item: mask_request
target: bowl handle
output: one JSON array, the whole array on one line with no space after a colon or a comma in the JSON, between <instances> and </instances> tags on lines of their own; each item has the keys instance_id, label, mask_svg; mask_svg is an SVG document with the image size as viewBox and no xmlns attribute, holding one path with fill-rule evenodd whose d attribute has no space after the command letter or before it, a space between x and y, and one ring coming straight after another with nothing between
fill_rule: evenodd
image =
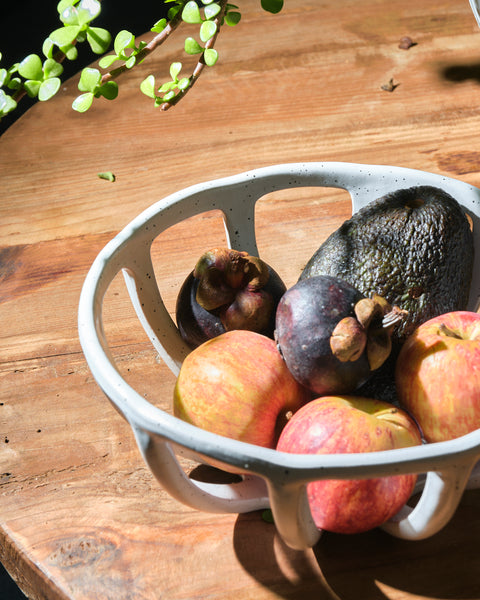
<instances>
[{"instance_id":1,"label":"bowl handle","mask_svg":"<svg viewBox=\"0 0 480 600\"><path fill-rule=\"evenodd\" d=\"M480 4L479 0L469 0L470 6L474 15L478 25L480 26Z\"/></svg>"},{"instance_id":2,"label":"bowl handle","mask_svg":"<svg viewBox=\"0 0 480 600\"><path fill-rule=\"evenodd\" d=\"M469 460L439 471L431 471L427 474L422 495L414 508L407 505L393 518L381 526L386 532L398 538L410 540L420 540L432 536L443 528L449 521L455 512L461 499L476 461L472 462L471 456Z\"/></svg>"},{"instance_id":3,"label":"bowl handle","mask_svg":"<svg viewBox=\"0 0 480 600\"><path fill-rule=\"evenodd\" d=\"M440 531L450 520L455 512L466 488L475 463L478 459L469 457L468 461L437 471L428 472L422 494L417 504L414 508L407 505L394 517L380 527L393 536L407 540L421 540L429 537ZM294 549L302 550L314 546L320 538L321 532L314 523L308 501L306 484L297 483L276 485L273 481L267 482L271 507L278 532L287 544Z\"/></svg>"},{"instance_id":4,"label":"bowl handle","mask_svg":"<svg viewBox=\"0 0 480 600\"><path fill-rule=\"evenodd\" d=\"M170 442L160 437L149 434L130 422L139 448L146 463L159 483L173 498L190 507L200 511L214 513L243 513L268 508L269 504L266 486L262 478L251 475L245 475L242 481L230 484L218 484L196 481L188 477L178 461Z\"/></svg>"},{"instance_id":5,"label":"bowl handle","mask_svg":"<svg viewBox=\"0 0 480 600\"><path fill-rule=\"evenodd\" d=\"M277 531L288 546L294 549L303 550L314 546L318 541L322 532L315 524L309 505L307 490L307 485L296 482L291 484L276 484L270 479L267 483L272 512Z\"/></svg>"}]
</instances>

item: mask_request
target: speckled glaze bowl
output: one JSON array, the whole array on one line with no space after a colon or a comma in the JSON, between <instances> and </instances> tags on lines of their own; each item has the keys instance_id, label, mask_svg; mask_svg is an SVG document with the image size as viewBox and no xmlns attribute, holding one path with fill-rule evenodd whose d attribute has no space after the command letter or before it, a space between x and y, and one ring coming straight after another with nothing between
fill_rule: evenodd
<instances>
[{"instance_id":1,"label":"speckled glaze bowl","mask_svg":"<svg viewBox=\"0 0 480 600\"><path fill-rule=\"evenodd\" d=\"M314 546L321 534L314 524L308 504L306 483L323 479L356 479L404 473L421 473L420 498L414 508L406 505L396 517L383 525L383 529L400 538L418 540L433 535L451 519L466 487L480 487L480 429L455 440L381 452L319 456L287 454L222 437L185 423L150 403L122 378L110 353L103 329L102 306L107 289L117 274L122 271L133 306L155 349L175 375L188 351L164 304L152 273L151 244L162 231L188 217L221 207L229 245L258 256L254 225L254 205L264 194L288 188L311 186L346 189L351 195L353 213L372 200L395 190L416 185L432 185L443 189L458 200L472 219L475 242L474 276L470 293L469 310L478 310L480 295L480 189L454 179L421 171L397 167L331 162L314 162L271 166L192 186L162 199L136 217L98 255L85 280L79 306L79 335L86 360L99 386L130 425L143 458L164 489L181 502L202 511L239 513L271 507L278 533L290 547L300 549ZM202 461L214 460L247 472L240 482L226 484L213 484L195 481L184 472L177 459L181 453Z\"/></svg>"}]
</instances>

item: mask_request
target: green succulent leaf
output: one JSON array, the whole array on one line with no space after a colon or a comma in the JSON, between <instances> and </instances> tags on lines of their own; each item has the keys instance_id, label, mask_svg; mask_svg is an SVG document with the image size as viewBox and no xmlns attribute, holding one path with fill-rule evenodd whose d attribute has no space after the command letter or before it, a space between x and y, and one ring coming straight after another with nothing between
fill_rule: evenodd
<instances>
[{"instance_id":1,"label":"green succulent leaf","mask_svg":"<svg viewBox=\"0 0 480 600\"><path fill-rule=\"evenodd\" d=\"M275 14L281 11L283 7L284 1L282 0L261 0L261 5L263 9L271 13Z\"/></svg>"},{"instance_id":2,"label":"green succulent leaf","mask_svg":"<svg viewBox=\"0 0 480 600\"><path fill-rule=\"evenodd\" d=\"M153 75L149 75L147 78L142 81L140 85L140 89L142 93L151 98L154 99L156 98L155 89L155 78Z\"/></svg>"},{"instance_id":3,"label":"green succulent leaf","mask_svg":"<svg viewBox=\"0 0 480 600\"><path fill-rule=\"evenodd\" d=\"M60 0L58 4L57 5L57 10L59 14L60 14L66 9L71 6L75 5L78 1L79 0Z\"/></svg>"},{"instance_id":4,"label":"green succulent leaf","mask_svg":"<svg viewBox=\"0 0 480 600\"><path fill-rule=\"evenodd\" d=\"M100 14L101 10L101 4L99 0L80 0L80 3L78 4L79 10L86 10L90 14L91 20L95 18Z\"/></svg>"},{"instance_id":5,"label":"green succulent leaf","mask_svg":"<svg viewBox=\"0 0 480 600\"><path fill-rule=\"evenodd\" d=\"M53 56L54 48L55 46L53 42L48 38L46 38L43 43L42 48L42 52L46 58L52 58Z\"/></svg>"},{"instance_id":6,"label":"green succulent leaf","mask_svg":"<svg viewBox=\"0 0 480 600\"><path fill-rule=\"evenodd\" d=\"M101 75L98 70L93 68L88 67L83 69L80 78L78 86L79 90L83 92L88 92L95 93L101 81Z\"/></svg>"},{"instance_id":7,"label":"green succulent leaf","mask_svg":"<svg viewBox=\"0 0 480 600\"><path fill-rule=\"evenodd\" d=\"M58 77L63 73L63 66L52 58L49 58L43 62L43 70L45 78Z\"/></svg>"},{"instance_id":8,"label":"green succulent leaf","mask_svg":"<svg viewBox=\"0 0 480 600\"><path fill-rule=\"evenodd\" d=\"M115 175L110 171L106 172L101 172L96 175L101 179L103 179L111 182L115 182Z\"/></svg>"},{"instance_id":9,"label":"green succulent leaf","mask_svg":"<svg viewBox=\"0 0 480 600\"><path fill-rule=\"evenodd\" d=\"M4 115L14 110L17 106L17 102L3 91L0 88L0 114Z\"/></svg>"},{"instance_id":10,"label":"green succulent leaf","mask_svg":"<svg viewBox=\"0 0 480 600\"><path fill-rule=\"evenodd\" d=\"M238 24L240 22L241 18L241 13L233 11L229 11L225 16L225 23L230 26L234 26Z\"/></svg>"},{"instance_id":11,"label":"green succulent leaf","mask_svg":"<svg viewBox=\"0 0 480 600\"><path fill-rule=\"evenodd\" d=\"M78 26L83 26L88 24L92 19L92 18L88 10L83 9L79 9L77 13L76 20L76 24L80 25Z\"/></svg>"},{"instance_id":12,"label":"green succulent leaf","mask_svg":"<svg viewBox=\"0 0 480 600\"><path fill-rule=\"evenodd\" d=\"M170 8L167 14L169 20L173 20L178 14L181 11L182 7L181 5L177 5L175 6ZM168 2L170 0L165 0L165 2Z\"/></svg>"},{"instance_id":13,"label":"green succulent leaf","mask_svg":"<svg viewBox=\"0 0 480 600\"><path fill-rule=\"evenodd\" d=\"M82 113L87 111L91 107L94 98L94 94L90 92L82 94L75 99L72 104L72 108L78 112Z\"/></svg>"},{"instance_id":14,"label":"green succulent leaf","mask_svg":"<svg viewBox=\"0 0 480 600\"><path fill-rule=\"evenodd\" d=\"M215 49L211 48L205 50L204 55L205 64L208 66L212 66L217 62L218 58L218 53Z\"/></svg>"},{"instance_id":15,"label":"green succulent leaf","mask_svg":"<svg viewBox=\"0 0 480 600\"><path fill-rule=\"evenodd\" d=\"M81 26L87 25L87 24L94 19L96 15L92 16L91 12L87 9L83 8L80 8L77 13L77 24Z\"/></svg>"},{"instance_id":16,"label":"green succulent leaf","mask_svg":"<svg viewBox=\"0 0 480 600\"><path fill-rule=\"evenodd\" d=\"M26 79L37 80L41 81L43 78L42 62L39 56L35 54L30 54L19 63L18 70L19 74Z\"/></svg>"},{"instance_id":17,"label":"green succulent leaf","mask_svg":"<svg viewBox=\"0 0 480 600\"><path fill-rule=\"evenodd\" d=\"M112 64L118 60L118 57L115 55L109 55L102 57L99 61L99 66L104 69L108 69Z\"/></svg>"},{"instance_id":18,"label":"green succulent leaf","mask_svg":"<svg viewBox=\"0 0 480 600\"><path fill-rule=\"evenodd\" d=\"M270 524L274 524L274 520L272 510L270 509L266 509L262 512L261 516L263 521Z\"/></svg>"},{"instance_id":19,"label":"green succulent leaf","mask_svg":"<svg viewBox=\"0 0 480 600\"><path fill-rule=\"evenodd\" d=\"M178 75L180 72L182 68L182 63L180 62L175 62L171 64L170 69L170 75L173 81L178 81Z\"/></svg>"},{"instance_id":20,"label":"green succulent leaf","mask_svg":"<svg viewBox=\"0 0 480 600\"><path fill-rule=\"evenodd\" d=\"M78 3L69 3L59 12L61 21L68 25L76 25L83 27L99 15L101 8L100 2L97 0L80 0L77 6L74 5Z\"/></svg>"},{"instance_id":21,"label":"green succulent leaf","mask_svg":"<svg viewBox=\"0 0 480 600\"><path fill-rule=\"evenodd\" d=\"M125 30L121 30L116 36L114 42L114 50L117 55L119 55L127 48L135 48L135 36L130 32Z\"/></svg>"},{"instance_id":22,"label":"green succulent leaf","mask_svg":"<svg viewBox=\"0 0 480 600\"><path fill-rule=\"evenodd\" d=\"M114 81L108 81L101 86L98 91L100 95L101 95L108 100L114 100L118 95L118 84Z\"/></svg>"},{"instance_id":23,"label":"green succulent leaf","mask_svg":"<svg viewBox=\"0 0 480 600\"><path fill-rule=\"evenodd\" d=\"M207 4L204 9L204 14L206 19L213 19L221 10L221 6L218 4L212 1L212 2Z\"/></svg>"},{"instance_id":24,"label":"green succulent leaf","mask_svg":"<svg viewBox=\"0 0 480 600\"><path fill-rule=\"evenodd\" d=\"M16 77L14 77L8 81L7 86L9 89L16 90L20 89L22 86L22 82L20 78Z\"/></svg>"},{"instance_id":25,"label":"green succulent leaf","mask_svg":"<svg viewBox=\"0 0 480 600\"><path fill-rule=\"evenodd\" d=\"M189 37L185 39L185 41L184 48L186 53L192 55L197 54L203 52L204 48L193 38Z\"/></svg>"},{"instance_id":26,"label":"green succulent leaf","mask_svg":"<svg viewBox=\"0 0 480 600\"><path fill-rule=\"evenodd\" d=\"M184 7L182 13L182 20L187 23L192 24L197 24L202 23L202 19L199 7L197 3L193 0L187 2Z\"/></svg>"},{"instance_id":27,"label":"green succulent leaf","mask_svg":"<svg viewBox=\"0 0 480 600\"><path fill-rule=\"evenodd\" d=\"M158 91L160 92L158 93L163 93L171 90L175 88L176 86L176 82L172 81L170 81L162 84Z\"/></svg>"},{"instance_id":28,"label":"green succulent leaf","mask_svg":"<svg viewBox=\"0 0 480 600\"><path fill-rule=\"evenodd\" d=\"M110 45L111 41L111 34L106 30L102 28L94 27L88 27L86 33L88 42L92 50L96 54L102 54L107 51Z\"/></svg>"},{"instance_id":29,"label":"green succulent leaf","mask_svg":"<svg viewBox=\"0 0 480 600\"><path fill-rule=\"evenodd\" d=\"M63 51L68 59L71 60L76 60L78 53L77 47L72 45L69 47L63 48Z\"/></svg>"},{"instance_id":30,"label":"green succulent leaf","mask_svg":"<svg viewBox=\"0 0 480 600\"><path fill-rule=\"evenodd\" d=\"M49 39L56 45L61 48L71 45L76 39L81 29L79 26L69 26L67 27L62 27L56 30L49 34Z\"/></svg>"},{"instance_id":31,"label":"green succulent leaf","mask_svg":"<svg viewBox=\"0 0 480 600\"><path fill-rule=\"evenodd\" d=\"M201 26L199 34L202 42L206 42L214 36L217 30L217 26L215 22L211 21L204 21Z\"/></svg>"},{"instance_id":32,"label":"green succulent leaf","mask_svg":"<svg viewBox=\"0 0 480 600\"><path fill-rule=\"evenodd\" d=\"M175 98L175 94L176 95L174 91L169 91L164 95L162 100L165 102L167 102Z\"/></svg>"},{"instance_id":33,"label":"green succulent leaf","mask_svg":"<svg viewBox=\"0 0 480 600\"><path fill-rule=\"evenodd\" d=\"M126 68L129 69L133 67L136 63L136 57L135 55L131 55L125 63Z\"/></svg>"},{"instance_id":34,"label":"green succulent leaf","mask_svg":"<svg viewBox=\"0 0 480 600\"><path fill-rule=\"evenodd\" d=\"M41 83L38 92L38 99L41 101L46 101L53 97L57 93L60 88L61 84L61 80L57 77L53 77L46 80Z\"/></svg>"},{"instance_id":35,"label":"green succulent leaf","mask_svg":"<svg viewBox=\"0 0 480 600\"><path fill-rule=\"evenodd\" d=\"M78 20L78 11L76 7L72 5L65 8L60 14L60 20L67 26L75 25L79 25Z\"/></svg>"},{"instance_id":36,"label":"green succulent leaf","mask_svg":"<svg viewBox=\"0 0 480 600\"><path fill-rule=\"evenodd\" d=\"M36 80L26 80L24 83L24 88L30 98L34 98L37 97L40 88L41 82Z\"/></svg>"},{"instance_id":37,"label":"green succulent leaf","mask_svg":"<svg viewBox=\"0 0 480 600\"><path fill-rule=\"evenodd\" d=\"M157 33L161 33L165 28L167 24L167 20L164 18L156 22L152 28L151 27L151 31Z\"/></svg>"},{"instance_id":38,"label":"green succulent leaf","mask_svg":"<svg viewBox=\"0 0 480 600\"><path fill-rule=\"evenodd\" d=\"M9 78L9 74L7 70L8 69L3 68L1 69L0 70L0 88L8 82Z\"/></svg>"},{"instance_id":39,"label":"green succulent leaf","mask_svg":"<svg viewBox=\"0 0 480 600\"><path fill-rule=\"evenodd\" d=\"M188 88L190 84L190 78L188 77L183 77L178 83L178 89L180 90L184 90Z\"/></svg>"}]
</instances>

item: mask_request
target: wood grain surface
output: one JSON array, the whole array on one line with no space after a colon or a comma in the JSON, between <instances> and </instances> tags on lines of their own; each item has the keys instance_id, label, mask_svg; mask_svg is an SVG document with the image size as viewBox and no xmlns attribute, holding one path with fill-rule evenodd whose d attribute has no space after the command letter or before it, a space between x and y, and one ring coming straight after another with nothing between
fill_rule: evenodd
<instances>
[{"instance_id":1,"label":"wood grain surface","mask_svg":"<svg viewBox=\"0 0 480 600\"><path fill-rule=\"evenodd\" d=\"M70 110L79 76L67 81L55 100L35 105L0 138L0 558L24 592L34 600L274 599L413 600L438 598L471 600L480 599L480 491L467 491L452 522L432 539L406 543L377 530L357 536L323 535L317 547L305 553L288 549L259 513L226 516L199 513L177 503L161 489L143 463L129 427L108 403L90 374L79 345L76 322L79 293L88 268L101 248L139 212L164 196L194 183L276 163L320 160L396 165L442 173L480 186L480 33L466 0L311 0L288 0L279 16L264 14L257 0L244 0L242 24L219 37L220 60L176 108L162 114L137 89L148 72L166 73L183 40L175 40L122 80L119 99L112 103L100 100L83 116ZM301 189L267 195L260 201L257 212L260 254L292 285L304 264L326 236L350 215L350 199L345 191ZM121 280L115 280L105 299L106 332L114 355L127 379L153 403L170 411L173 377L157 357L136 320ZM225 239L220 214L213 212L176 224L155 242L153 252L157 277L172 315L177 289L201 252ZM401 37L408 35L417 43L406 51L398 47ZM97 178L101 171L113 171L115 183ZM381 89L393 79L394 91Z\"/></svg>"}]
</instances>

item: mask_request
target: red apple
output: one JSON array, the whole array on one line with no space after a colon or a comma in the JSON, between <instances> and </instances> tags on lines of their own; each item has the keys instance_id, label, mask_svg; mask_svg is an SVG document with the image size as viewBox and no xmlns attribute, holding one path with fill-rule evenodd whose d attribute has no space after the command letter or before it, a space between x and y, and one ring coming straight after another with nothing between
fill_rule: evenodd
<instances>
[{"instance_id":1,"label":"red apple","mask_svg":"<svg viewBox=\"0 0 480 600\"><path fill-rule=\"evenodd\" d=\"M417 445L421 443L420 433L414 421L403 411L388 403L367 398L350 396L325 396L309 402L292 416L280 436L277 449L288 453L311 454L354 453L380 451ZM309 502L315 524L321 529L339 533L360 533L379 526L395 515L405 505L413 490L417 476L413 474L358 480L324 480L308 483L307 488Z\"/></svg>"},{"instance_id":2,"label":"red apple","mask_svg":"<svg viewBox=\"0 0 480 600\"><path fill-rule=\"evenodd\" d=\"M289 415L299 409L311 396L293 377L286 366L273 340L263 335L247 330L233 330L211 339L193 350L184 360L174 389L174 415L199 427L224 436L266 447L275 448L278 436Z\"/></svg>"},{"instance_id":3,"label":"red apple","mask_svg":"<svg viewBox=\"0 0 480 600\"><path fill-rule=\"evenodd\" d=\"M411 413L420 427L427 442L444 441L458 437L480 428L480 314L467 311L455 311L435 317L420 325L406 341L399 354L396 367L396 384L398 397L403 407Z\"/></svg>"}]
</instances>

